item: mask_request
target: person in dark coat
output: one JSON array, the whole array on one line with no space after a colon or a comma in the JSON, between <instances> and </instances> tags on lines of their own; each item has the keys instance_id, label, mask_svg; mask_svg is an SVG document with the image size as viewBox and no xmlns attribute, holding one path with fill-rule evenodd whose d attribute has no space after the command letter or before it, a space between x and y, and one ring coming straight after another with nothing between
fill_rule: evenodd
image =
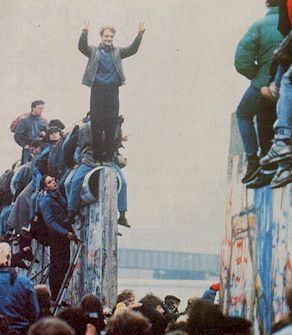
<instances>
[{"instance_id":1,"label":"person in dark coat","mask_svg":"<svg viewBox=\"0 0 292 335\"><path fill-rule=\"evenodd\" d=\"M44 101L40 100L31 102L31 112L29 116L21 120L17 126L15 130L14 138L17 144L19 144L22 148L22 157L21 164L25 164L30 160L31 154L30 147L33 140L45 136L47 128L47 124L45 120L41 116L44 109Z\"/></svg>"},{"instance_id":2,"label":"person in dark coat","mask_svg":"<svg viewBox=\"0 0 292 335\"><path fill-rule=\"evenodd\" d=\"M49 282L52 295L52 300L55 301L56 299L63 280L69 266L70 258L70 240L77 242L77 238L71 226L72 225L64 225L64 220L67 214L66 208L68 207L65 199L57 189L57 185L53 177L46 175L42 177L40 184L40 188L45 192L44 196L40 198L39 203L40 210L44 221L45 222L49 232L50 248L50 259Z\"/></svg>"}]
</instances>

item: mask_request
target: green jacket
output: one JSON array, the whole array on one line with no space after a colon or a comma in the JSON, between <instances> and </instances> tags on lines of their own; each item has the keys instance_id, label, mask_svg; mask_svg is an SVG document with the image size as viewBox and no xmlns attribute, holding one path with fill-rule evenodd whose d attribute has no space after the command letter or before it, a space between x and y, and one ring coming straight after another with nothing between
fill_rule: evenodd
<instances>
[{"instance_id":1,"label":"green jacket","mask_svg":"<svg viewBox=\"0 0 292 335\"><path fill-rule=\"evenodd\" d=\"M263 19L256 21L249 29L238 44L235 56L235 60L234 63L237 71L247 78L251 80L251 85L258 89L269 84L271 78L270 75L270 68L272 61L273 52L279 45L283 38L282 34L277 30L279 15L278 7L271 7Z\"/></svg>"}]
</instances>

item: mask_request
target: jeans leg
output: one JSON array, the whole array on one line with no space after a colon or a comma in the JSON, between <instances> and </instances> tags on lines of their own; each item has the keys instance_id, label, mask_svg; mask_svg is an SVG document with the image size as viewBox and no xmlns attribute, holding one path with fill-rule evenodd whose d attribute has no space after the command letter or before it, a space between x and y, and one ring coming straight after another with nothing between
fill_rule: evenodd
<instances>
[{"instance_id":1,"label":"jeans leg","mask_svg":"<svg viewBox=\"0 0 292 335\"><path fill-rule=\"evenodd\" d=\"M66 179L64 184L65 188L66 197L68 200L69 196L71 187L72 180L78 168L75 168L71 170Z\"/></svg>"},{"instance_id":2,"label":"jeans leg","mask_svg":"<svg viewBox=\"0 0 292 335\"><path fill-rule=\"evenodd\" d=\"M292 77L292 64L288 71L283 75L280 88L280 96L277 105L277 116L278 118L274 125L274 130L277 136L277 138L282 139L292 138L292 80L288 77Z\"/></svg>"},{"instance_id":3,"label":"jeans leg","mask_svg":"<svg viewBox=\"0 0 292 335\"><path fill-rule=\"evenodd\" d=\"M122 171L117 165L113 163L112 165L120 177L121 179L121 189L118 195L118 210L121 211L127 211L127 183L124 175Z\"/></svg>"},{"instance_id":4,"label":"jeans leg","mask_svg":"<svg viewBox=\"0 0 292 335\"><path fill-rule=\"evenodd\" d=\"M23 148L22 152L22 156L21 165L26 164L28 162L29 162L31 155L31 150L29 149L25 149Z\"/></svg>"},{"instance_id":5,"label":"jeans leg","mask_svg":"<svg viewBox=\"0 0 292 335\"><path fill-rule=\"evenodd\" d=\"M79 207L80 199L80 195L84 178L87 173L92 170L91 166L82 163L76 172L72 180L71 187L68 199L68 210L74 211L76 212Z\"/></svg>"},{"instance_id":6,"label":"jeans leg","mask_svg":"<svg viewBox=\"0 0 292 335\"><path fill-rule=\"evenodd\" d=\"M258 106L261 96L260 91L250 86L246 91L243 96L240 102L236 111L238 126L243 145L245 153L249 155L256 154L258 150L257 136L254 123L254 118L257 113Z\"/></svg>"}]
</instances>

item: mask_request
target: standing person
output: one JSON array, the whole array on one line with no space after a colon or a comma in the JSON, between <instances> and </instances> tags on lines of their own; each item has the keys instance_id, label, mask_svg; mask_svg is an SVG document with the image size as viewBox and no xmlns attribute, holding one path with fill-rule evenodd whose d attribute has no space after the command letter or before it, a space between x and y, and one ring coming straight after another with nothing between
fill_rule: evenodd
<instances>
[{"instance_id":1,"label":"standing person","mask_svg":"<svg viewBox=\"0 0 292 335\"><path fill-rule=\"evenodd\" d=\"M33 286L28 277L16 273L15 269L10 267L11 263L11 249L9 244L5 243L0 243L0 313L6 316L9 321L9 329L18 331L22 334L26 334L29 327L37 318L39 314L39 306L36 294Z\"/></svg>"},{"instance_id":2,"label":"standing person","mask_svg":"<svg viewBox=\"0 0 292 335\"><path fill-rule=\"evenodd\" d=\"M42 216L47 226L50 233L49 239L50 241L50 259L49 282L52 295L52 300L55 301L56 299L63 280L69 266L70 258L70 240L77 241L77 238L73 231L71 225L65 225L64 220L67 213L66 209L67 205L66 201L57 189L57 185L53 177L46 175L42 177L40 184L40 189L47 192L44 196L40 198L40 202L39 204Z\"/></svg>"},{"instance_id":3,"label":"standing person","mask_svg":"<svg viewBox=\"0 0 292 335\"><path fill-rule=\"evenodd\" d=\"M271 180L273 175L268 171L257 176L260 171L258 152L260 147L260 155L263 156L267 153L270 147L270 142L273 137L273 123L275 120L275 104L263 98L260 91L262 87L267 85L270 81L270 68L272 61L273 52L279 45L283 38L277 28L279 16L278 4L278 0L267 0L266 3L268 10L265 17L255 22L249 29L238 44L235 56L235 66L237 71L251 81L250 85L244 94L237 109L236 113L239 130L247 160L247 168L246 173L242 180L243 183L254 183L253 179L260 177L262 180L257 180L256 187L267 185ZM257 123L258 137L257 135L254 120L255 115L257 119Z\"/></svg>"},{"instance_id":4,"label":"standing person","mask_svg":"<svg viewBox=\"0 0 292 335\"><path fill-rule=\"evenodd\" d=\"M41 137L45 136L47 128L47 124L45 120L41 117L44 109L44 101L40 100L31 102L31 112L28 117L25 118L20 121L15 130L14 138L17 144L19 144L22 148L22 155L21 164L27 163L30 159L31 155L31 151L30 149L32 141Z\"/></svg>"},{"instance_id":5,"label":"standing person","mask_svg":"<svg viewBox=\"0 0 292 335\"><path fill-rule=\"evenodd\" d=\"M94 158L96 162L111 162L114 154L114 138L119 110L119 88L125 81L125 77L122 65L122 59L132 56L137 52L141 42L144 31L145 33L144 22L139 23L138 34L132 44L126 48L122 48L113 46L113 41L116 30L110 26L103 27L100 31L101 42L99 46L88 46L88 35L89 21L84 26L79 42L78 48L83 54L89 58L84 74L82 83L91 88L90 105L92 128L93 147Z\"/></svg>"}]
</instances>

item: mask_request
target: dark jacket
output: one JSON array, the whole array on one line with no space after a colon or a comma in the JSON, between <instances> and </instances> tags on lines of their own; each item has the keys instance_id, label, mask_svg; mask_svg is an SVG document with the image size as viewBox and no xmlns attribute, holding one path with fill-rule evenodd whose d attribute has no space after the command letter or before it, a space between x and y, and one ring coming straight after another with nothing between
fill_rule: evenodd
<instances>
[{"instance_id":1,"label":"dark jacket","mask_svg":"<svg viewBox=\"0 0 292 335\"><path fill-rule=\"evenodd\" d=\"M283 38L282 34L277 30L279 15L278 7L274 7L269 9L264 19L256 21L249 29L238 44L235 56L235 60L234 63L237 71L244 76L251 80L251 85L258 89L269 84L271 78L270 75L270 68L272 61L273 52L280 44Z\"/></svg>"},{"instance_id":2,"label":"dark jacket","mask_svg":"<svg viewBox=\"0 0 292 335\"><path fill-rule=\"evenodd\" d=\"M18 274L13 284L11 282L12 269L3 266L0 270L0 313L5 315L9 320L9 328L11 329L18 330L22 332L28 329L29 325L35 321L39 314L39 306L36 294L33 286L28 277Z\"/></svg>"},{"instance_id":3,"label":"dark jacket","mask_svg":"<svg viewBox=\"0 0 292 335\"><path fill-rule=\"evenodd\" d=\"M19 144L22 148L26 145L30 145L32 141L33 140L40 137L41 130L42 131L46 131L47 129L47 125L44 119L40 117L31 114L26 118L21 120L16 129L14 134L14 138L17 144Z\"/></svg>"},{"instance_id":4,"label":"dark jacket","mask_svg":"<svg viewBox=\"0 0 292 335\"><path fill-rule=\"evenodd\" d=\"M80 37L78 47L79 51L89 58L83 77L82 84L91 87L94 81L97 71L101 52L99 47L92 46L88 46L88 31L84 30L83 31ZM142 39L143 33L139 33L134 40L130 46L124 48L116 47L112 48L111 52L116 70L120 78L122 85L125 81L125 77L122 64L122 59L129 57L135 54L138 50Z\"/></svg>"},{"instance_id":5,"label":"dark jacket","mask_svg":"<svg viewBox=\"0 0 292 335\"><path fill-rule=\"evenodd\" d=\"M39 205L44 221L51 232L64 236L68 233L68 229L64 227L63 223L66 217L67 213L67 204L65 199L58 190L53 192L48 191L45 196L40 198Z\"/></svg>"}]
</instances>

